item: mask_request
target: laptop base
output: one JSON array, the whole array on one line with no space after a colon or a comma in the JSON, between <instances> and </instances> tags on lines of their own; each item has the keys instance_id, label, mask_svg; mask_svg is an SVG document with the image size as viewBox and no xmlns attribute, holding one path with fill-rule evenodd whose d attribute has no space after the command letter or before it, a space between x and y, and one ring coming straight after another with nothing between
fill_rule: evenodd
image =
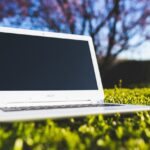
<instances>
[{"instance_id":1,"label":"laptop base","mask_svg":"<svg viewBox=\"0 0 150 150\"><path fill-rule=\"evenodd\" d=\"M64 118L75 117L80 117L88 115L94 115L105 114L103 115L118 113L127 113L139 111L146 111L150 110L150 108L149 106L139 105L133 105L107 104L101 104L101 106L96 106L80 107L74 108L76 107L68 108L60 108L44 109L28 110L10 111L6 111L2 110L2 107L0 110L0 122L4 122L21 121L27 121L40 120L49 119L47 118L54 119Z\"/></svg>"}]
</instances>

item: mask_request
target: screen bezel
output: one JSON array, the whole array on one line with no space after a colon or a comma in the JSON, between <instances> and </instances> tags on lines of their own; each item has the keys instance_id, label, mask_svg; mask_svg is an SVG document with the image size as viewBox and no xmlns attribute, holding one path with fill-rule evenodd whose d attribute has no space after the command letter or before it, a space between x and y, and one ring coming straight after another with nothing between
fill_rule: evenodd
<instances>
[{"instance_id":1,"label":"screen bezel","mask_svg":"<svg viewBox=\"0 0 150 150\"><path fill-rule=\"evenodd\" d=\"M90 52L92 60L96 81L98 88L97 90L72 90L50 91L52 90L44 91L0 91L0 97L1 103L29 103L31 102L36 103L41 102L45 103L54 101L55 102L60 101L64 102L65 101L68 103L74 101L78 101L78 100L87 102L88 104L90 100L91 101L95 103L96 102L101 102L103 103L104 98L104 94L102 84L97 61L92 39L90 36L76 35L72 34L58 33L49 32L45 31L41 31L24 29L14 28L4 27L0 27L0 32L5 33L15 34L19 34L33 36L48 37L46 38L50 37L64 39L78 40L87 41L89 44Z\"/></svg>"}]
</instances>

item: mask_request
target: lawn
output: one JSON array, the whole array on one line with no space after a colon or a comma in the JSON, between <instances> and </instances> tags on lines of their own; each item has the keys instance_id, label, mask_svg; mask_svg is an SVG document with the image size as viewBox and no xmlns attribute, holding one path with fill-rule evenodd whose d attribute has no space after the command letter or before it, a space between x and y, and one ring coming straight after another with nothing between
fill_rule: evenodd
<instances>
[{"instance_id":1,"label":"lawn","mask_svg":"<svg viewBox=\"0 0 150 150\"><path fill-rule=\"evenodd\" d=\"M100 115L96 116L89 116L81 118L73 118L60 120L56 121L48 120L37 122L20 122L5 124L0 124L0 150L23 150L21 149L30 150L30 149L37 150L67 150L65 149L73 150L86 149L84 150L109 149L116 149L123 150L127 149L136 150L141 150L150 149L150 112L138 112L124 115L122 114L118 114L107 116ZM134 104L150 104L150 88L134 89L123 89L116 88L112 89L105 90L105 100L106 102Z\"/></svg>"}]
</instances>

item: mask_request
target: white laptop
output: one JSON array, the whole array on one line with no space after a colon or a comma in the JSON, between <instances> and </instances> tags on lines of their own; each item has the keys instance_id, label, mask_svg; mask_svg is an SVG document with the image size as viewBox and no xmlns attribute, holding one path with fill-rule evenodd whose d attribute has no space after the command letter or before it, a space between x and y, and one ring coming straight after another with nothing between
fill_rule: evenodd
<instances>
[{"instance_id":1,"label":"white laptop","mask_svg":"<svg viewBox=\"0 0 150 150\"><path fill-rule=\"evenodd\" d=\"M89 36L85 36L57 33L19 29L0 27L0 122L18 121L25 120L36 120L50 118L54 119L58 118L73 117L97 114L110 114L118 112L123 113L137 111L150 110L149 106L126 105L112 104L104 104L104 94L97 62L92 40Z\"/></svg>"}]
</instances>

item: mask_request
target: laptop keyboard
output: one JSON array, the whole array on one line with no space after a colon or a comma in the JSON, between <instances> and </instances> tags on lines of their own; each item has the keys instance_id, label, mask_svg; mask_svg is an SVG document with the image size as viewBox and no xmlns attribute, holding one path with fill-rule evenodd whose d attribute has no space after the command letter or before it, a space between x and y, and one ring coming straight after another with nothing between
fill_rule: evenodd
<instances>
[{"instance_id":1,"label":"laptop keyboard","mask_svg":"<svg viewBox=\"0 0 150 150\"><path fill-rule=\"evenodd\" d=\"M38 110L53 109L68 108L75 108L90 107L99 107L112 106L110 107L115 106L122 106L119 104L73 104L71 105L61 105L45 106L31 106L15 107L4 107L0 108L1 110L6 112L15 111L25 111L34 110Z\"/></svg>"}]
</instances>

